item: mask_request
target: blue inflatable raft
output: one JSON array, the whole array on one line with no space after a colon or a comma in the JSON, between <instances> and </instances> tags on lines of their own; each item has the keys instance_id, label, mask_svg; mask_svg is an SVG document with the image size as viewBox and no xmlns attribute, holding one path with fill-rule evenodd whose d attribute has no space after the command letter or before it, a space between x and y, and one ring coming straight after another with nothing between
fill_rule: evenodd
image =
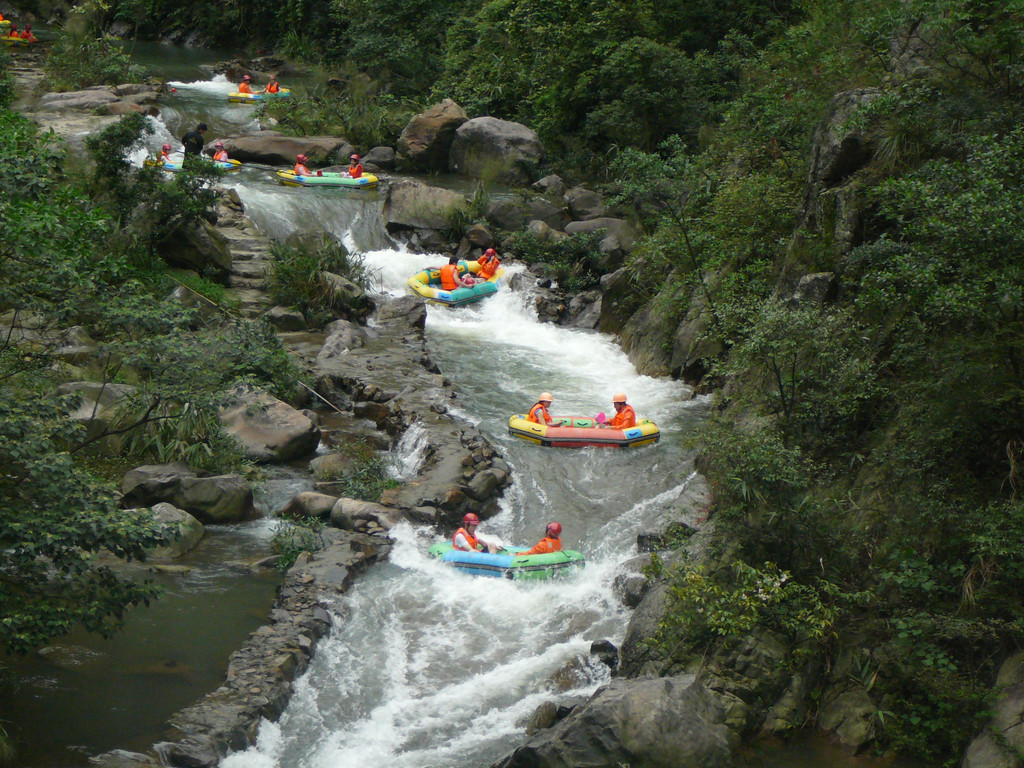
<instances>
[{"instance_id":1,"label":"blue inflatable raft","mask_svg":"<svg viewBox=\"0 0 1024 768\"><path fill-rule=\"evenodd\" d=\"M504 272L500 267L493 276L487 280L479 280L472 287L461 287L451 291L441 288L440 268L428 268L410 277L408 281L409 287L419 295L432 302L452 306L457 306L477 301L497 293L499 281ZM475 276L481 267L477 261L463 261L458 262L459 274L464 276L467 272Z\"/></svg>"},{"instance_id":2,"label":"blue inflatable raft","mask_svg":"<svg viewBox=\"0 0 1024 768\"><path fill-rule=\"evenodd\" d=\"M437 543L429 549L431 555L460 570L475 575L520 580L543 580L566 575L585 564L584 556L579 551L569 550L546 554L522 556L519 552L526 551L527 547L509 547L497 554L482 552L470 552L455 550L451 541Z\"/></svg>"}]
</instances>

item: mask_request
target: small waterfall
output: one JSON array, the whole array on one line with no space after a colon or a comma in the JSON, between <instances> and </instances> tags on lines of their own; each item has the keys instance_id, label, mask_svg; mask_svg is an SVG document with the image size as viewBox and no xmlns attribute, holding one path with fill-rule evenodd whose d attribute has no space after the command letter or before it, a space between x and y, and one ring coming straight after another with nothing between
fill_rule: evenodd
<instances>
[{"instance_id":1,"label":"small waterfall","mask_svg":"<svg viewBox=\"0 0 1024 768\"><path fill-rule=\"evenodd\" d=\"M392 463L390 469L392 477L403 482L413 478L419 470L429 446L427 435L421 424L415 423L404 432L392 455Z\"/></svg>"}]
</instances>

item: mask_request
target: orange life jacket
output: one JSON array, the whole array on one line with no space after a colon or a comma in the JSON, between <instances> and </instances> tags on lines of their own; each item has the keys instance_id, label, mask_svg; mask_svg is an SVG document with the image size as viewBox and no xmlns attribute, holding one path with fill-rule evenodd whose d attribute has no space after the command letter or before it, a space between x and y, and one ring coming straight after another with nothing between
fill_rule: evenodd
<instances>
[{"instance_id":1,"label":"orange life jacket","mask_svg":"<svg viewBox=\"0 0 1024 768\"><path fill-rule=\"evenodd\" d=\"M160 159L162 163L173 164L173 162L167 153L162 151Z\"/></svg>"},{"instance_id":2,"label":"orange life jacket","mask_svg":"<svg viewBox=\"0 0 1024 768\"><path fill-rule=\"evenodd\" d=\"M473 536L464 528L460 527L453 536L452 542L455 549L461 551L478 551L481 547L481 546L477 539ZM459 534L463 535L469 543L473 550L467 550L457 544L456 540Z\"/></svg>"},{"instance_id":3,"label":"orange life jacket","mask_svg":"<svg viewBox=\"0 0 1024 768\"><path fill-rule=\"evenodd\" d=\"M529 413L528 420L538 424L547 425L552 420L550 414L542 403L538 402L533 407Z\"/></svg>"},{"instance_id":4,"label":"orange life jacket","mask_svg":"<svg viewBox=\"0 0 1024 768\"><path fill-rule=\"evenodd\" d=\"M608 421L608 425L613 428L620 429L628 429L636 426L636 415L634 409L628 403L622 410L617 413L612 419Z\"/></svg>"},{"instance_id":5,"label":"orange life jacket","mask_svg":"<svg viewBox=\"0 0 1024 768\"><path fill-rule=\"evenodd\" d=\"M224 149L214 153L213 161L224 162L228 161L228 154Z\"/></svg>"},{"instance_id":6,"label":"orange life jacket","mask_svg":"<svg viewBox=\"0 0 1024 768\"><path fill-rule=\"evenodd\" d=\"M278 93L280 86L276 81L271 81L273 82L269 83L266 90L270 93Z\"/></svg>"},{"instance_id":7,"label":"orange life jacket","mask_svg":"<svg viewBox=\"0 0 1024 768\"><path fill-rule=\"evenodd\" d=\"M543 554L561 551L562 545L560 538L555 538L545 537L533 547L526 551L518 553L516 556L521 556L539 554Z\"/></svg>"},{"instance_id":8,"label":"orange life jacket","mask_svg":"<svg viewBox=\"0 0 1024 768\"><path fill-rule=\"evenodd\" d=\"M477 263L480 265L477 275L484 279L489 279L495 274L500 264L496 256L489 257L485 256L481 256Z\"/></svg>"},{"instance_id":9,"label":"orange life jacket","mask_svg":"<svg viewBox=\"0 0 1024 768\"><path fill-rule=\"evenodd\" d=\"M349 166L348 173L351 178L360 178L363 174L363 168L361 164L357 163Z\"/></svg>"},{"instance_id":10,"label":"orange life jacket","mask_svg":"<svg viewBox=\"0 0 1024 768\"><path fill-rule=\"evenodd\" d=\"M244 94L252 94L253 92L250 86L247 82L242 82L238 87L238 92Z\"/></svg>"},{"instance_id":11,"label":"orange life jacket","mask_svg":"<svg viewBox=\"0 0 1024 768\"><path fill-rule=\"evenodd\" d=\"M298 176L308 176L312 175L309 169L304 164L300 163L296 163L294 170L294 174Z\"/></svg>"},{"instance_id":12,"label":"orange life jacket","mask_svg":"<svg viewBox=\"0 0 1024 768\"><path fill-rule=\"evenodd\" d=\"M458 274L458 264L448 264L441 267L440 272L440 277L442 289L450 291L458 288L459 284L454 277Z\"/></svg>"}]
</instances>

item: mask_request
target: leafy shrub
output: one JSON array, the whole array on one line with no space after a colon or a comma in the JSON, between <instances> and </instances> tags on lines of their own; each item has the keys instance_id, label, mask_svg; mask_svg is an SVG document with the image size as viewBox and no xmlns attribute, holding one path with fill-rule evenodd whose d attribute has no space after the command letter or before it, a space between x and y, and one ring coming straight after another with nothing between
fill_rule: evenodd
<instances>
[{"instance_id":1,"label":"leafy shrub","mask_svg":"<svg viewBox=\"0 0 1024 768\"><path fill-rule=\"evenodd\" d=\"M398 482L391 476L388 463L365 441L358 440L347 442L339 446L339 452L352 459L352 466L344 470L339 476L323 478L337 484L338 494L346 497L377 502L384 491L399 486Z\"/></svg>"},{"instance_id":2,"label":"leafy shrub","mask_svg":"<svg viewBox=\"0 0 1024 768\"><path fill-rule=\"evenodd\" d=\"M597 247L603 236L599 233L577 233L560 240L544 240L525 230L509 234L502 245L519 259L528 263L544 263L550 265L554 271L552 276L565 291L575 292L593 289L599 285L600 278L603 273L599 266L600 255Z\"/></svg>"},{"instance_id":3,"label":"leafy shrub","mask_svg":"<svg viewBox=\"0 0 1024 768\"><path fill-rule=\"evenodd\" d=\"M272 548L278 555L274 566L283 573L288 571L302 552L316 552L326 545L323 537L324 521L315 517L281 518L274 528L271 541Z\"/></svg>"},{"instance_id":4,"label":"leafy shrub","mask_svg":"<svg viewBox=\"0 0 1024 768\"><path fill-rule=\"evenodd\" d=\"M11 57L5 50L0 49L0 109L6 109L13 100L15 91L15 80L13 74L10 70Z\"/></svg>"},{"instance_id":5,"label":"leafy shrub","mask_svg":"<svg viewBox=\"0 0 1024 768\"><path fill-rule=\"evenodd\" d=\"M52 90L77 90L96 85L117 85L122 83L143 81L149 75L144 68L132 63L130 56L123 51L119 41L104 35L103 27L108 6L101 0L87 0L76 5L69 13L64 25L50 49L44 67L47 86Z\"/></svg>"},{"instance_id":6,"label":"leafy shrub","mask_svg":"<svg viewBox=\"0 0 1024 768\"><path fill-rule=\"evenodd\" d=\"M312 326L321 326L341 313L356 317L365 314L366 305L362 300L353 303L333 289L323 273L328 272L345 278L361 288L365 288L370 280L362 257L350 254L343 244L329 239L324 239L317 242L304 242L293 245L276 244L272 248L273 268L268 277L268 291L276 303L297 308Z\"/></svg>"},{"instance_id":7,"label":"leafy shrub","mask_svg":"<svg viewBox=\"0 0 1024 768\"><path fill-rule=\"evenodd\" d=\"M681 566L666 574L669 586L669 609L652 643L669 651L669 657L683 662L689 652L719 638L748 635L758 626L780 632L806 651L830 639L839 613L837 602L839 592L836 586L818 579L811 585L801 584L769 561L759 570L737 560L727 569L727 573L717 578L702 567ZM655 574L664 567L655 560Z\"/></svg>"},{"instance_id":8,"label":"leafy shrub","mask_svg":"<svg viewBox=\"0 0 1024 768\"><path fill-rule=\"evenodd\" d=\"M353 70L348 74L343 87L321 86L311 88L303 99L282 99L267 104L266 109L284 129L296 135L344 135L355 145L370 148L381 145L393 145L419 105L401 100L383 90L383 84ZM332 158L336 162L347 162L347 158Z\"/></svg>"}]
</instances>

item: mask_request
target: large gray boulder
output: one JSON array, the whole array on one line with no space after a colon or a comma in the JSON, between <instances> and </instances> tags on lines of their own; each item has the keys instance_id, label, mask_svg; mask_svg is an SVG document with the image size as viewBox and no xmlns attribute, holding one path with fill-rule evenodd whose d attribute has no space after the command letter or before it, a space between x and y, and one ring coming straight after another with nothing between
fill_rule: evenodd
<instances>
[{"instance_id":1,"label":"large gray boulder","mask_svg":"<svg viewBox=\"0 0 1024 768\"><path fill-rule=\"evenodd\" d=\"M326 330L328 334L317 357L318 364L325 364L335 357L347 354L352 350L363 346L366 342L366 332L360 327L346 320L337 320L328 325Z\"/></svg>"},{"instance_id":2,"label":"large gray boulder","mask_svg":"<svg viewBox=\"0 0 1024 768\"><path fill-rule=\"evenodd\" d=\"M996 682L998 696L992 708L993 714L984 731L970 743L960 768L1022 768L1024 761L1020 758L1024 751L1024 650L1008 658L999 669Z\"/></svg>"},{"instance_id":3,"label":"large gray boulder","mask_svg":"<svg viewBox=\"0 0 1024 768\"><path fill-rule=\"evenodd\" d=\"M328 517L338 499L336 496L309 491L304 491L297 494L276 513L278 517L307 518Z\"/></svg>"},{"instance_id":4,"label":"large gray boulder","mask_svg":"<svg viewBox=\"0 0 1024 768\"><path fill-rule=\"evenodd\" d=\"M410 229L430 229L437 230L446 229L452 225L458 215L467 208L467 202L464 196L454 191L432 186L410 179L402 179L389 186L383 210L383 218L389 230Z\"/></svg>"},{"instance_id":5,"label":"large gray boulder","mask_svg":"<svg viewBox=\"0 0 1024 768\"><path fill-rule=\"evenodd\" d=\"M283 462L312 453L319 443L320 430L305 414L263 391L240 386L230 392L229 404L221 408L219 417L227 433L233 437L248 458L258 462Z\"/></svg>"},{"instance_id":6,"label":"large gray boulder","mask_svg":"<svg viewBox=\"0 0 1024 768\"><path fill-rule=\"evenodd\" d=\"M522 229L529 222L535 220L542 221L553 229L558 230L565 226L567 219L563 208L542 197L528 200L505 198L492 200L487 206L485 217L490 224L508 231L516 231Z\"/></svg>"},{"instance_id":7,"label":"large gray boulder","mask_svg":"<svg viewBox=\"0 0 1024 768\"><path fill-rule=\"evenodd\" d=\"M715 697L692 674L672 677L633 680L617 679L599 689L590 700L550 728L540 732L512 754L495 764L493 768L600 768L627 765L649 768L730 768L733 764L733 737L725 723L725 713Z\"/></svg>"},{"instance_id":8,"label":"large gray boulder","mask_svg":"<svg viewBox=\"0 0 1024 768\"><path fill-rule=\"evenodd\" d=\"M248 481L238 475L200 476L188 466L177 463L141 466L127 472L121 480L122 505L128 507L151 507L162 502L167 502L206 523L222 524L238 522L251 518L254 512L252 489Z\"/></svg>"},{"instance_id":9,"label":"large gray boulder","mask_svg":"<svg viewBox=\"0 0 1024 768\"><path fill-rule=\"evenodd\" d=\"M582 186L576 186L565 193L564 198L573 219L578 220L588 220L605 216L605 207L601 196L595 191Z\"/></svg>"},{"instance_id":10,"label":"large gray boulder","mask_svg":"<svg viewBox=\"0 0 1024 768\"><path fill-rule=\"evenodd\" d=\"M385 530L389 530L397 525L405 519L399 511L383 505L372 502L343 497L337 500L330 513L331 524L338 528L351 531L365 531L371 527L377 527Z\"/></svg>"},{"instance_id":11,"label":"large gray boulder","mask_svg":"<svg viewBox=\"0 0 1024 768\"><path fill-rule=\"evenodd\" d=\"M450 99L444 99L441 103L433 105L423 112L413 117L402 132L396 147L396 160L399 167L415 170L444 172L448 170L449 153L457 129L468 120L468 116L460 106Z\"/></svg>"},{"instance_id":12,"label":"large gray boulder","mask_svg":"<svg viewBox=\"0 0 1024 768\"><path fill-rule=\"evenodd\" d=\"M79 381L66 383L58 387L59 394L74 394L81 398L79 406L69 415L72 419L86 425L86 434L88 439L93 439L106 432L117 415L118 406L136 392L136 387L129 385L112 383Z\"/></svg>"},{"instance_id":13,"label":"large gray boulder","mask_svg":"<svg viewBox=\"0 0 1024 768\"><path fill-rule=\"evenodd\" d=\"M119 96L114 92L114 88L109 86L101 86L77 91L44 94L39 100L36 108L40 111L53 111L76 110L91 111L119 100Z\"/></svg>"},{"instance_id":14,"label":"large gray boulder","mask_svg":"<svg viewBox=\"0 0 1024 768\"><path fill-rule=\"evenodd\" d=\"M198 224L176 225L169 228L165 236L156 243L156 249L161 258L170 265L193 270L201 274L224 278L232 269L232 253L222 234L212 224L202 221Z\"/></svg>"},{"instance_id":15,"label":"large gray boulder","mask_svg":"<svg viewBox=\"0 0 1024 768\"><path fill-rule=\"evenodd\" d=\"M321 165L341 160L346 161L353 150L352 144L342 137L298 137L284 136L272 131L264 131L256 134L225 138L222 139L229 156L243 162L254 162L272 165L294 166L297 154L305 154L312 165Z\"/></svg>"},{"instance_id":16,"label":"large gray boulder","mask_svg":"<svg viewBox=\"0 0 1024 768\"><path fill-rule=\"evenodd\" d=\"M634 249L638 236L636 231L626 220L608 217L598 217L581 221L573 221L566 225L564 230L567 234L586 233L592 233L604 230L610 235L615 237L622 248L628 253Z\"/></svg>"},{"instance_id":17,"label":"large gray boulder","mask_svg":"<svg viewBox=\"0 0 1024 768\"><path fill-rule=\"evenodd\" d=\"M189 552L196 547L205 534L205 527L198 519L184 510L180 509L169 503L161 502L153 506L151 511L155 520L171 531L171 539L166 546L155 548L147 552L147 556L154 559L171 559L179 557Z\"/></svg>"},{"instance_id":18,"label":"large gray boulder","mask_svg":"<svg viewBox=\"0 0 1024 768\"><path fill-rule=\"evenodd\" d=\"M458 128L449 154L449 167L451 171L473 177L501 183L526 184L534 177L544 155L543 147L536 133L522 124L490 117L481 117L467 121Z\"/></svg>"}]
</instances>

